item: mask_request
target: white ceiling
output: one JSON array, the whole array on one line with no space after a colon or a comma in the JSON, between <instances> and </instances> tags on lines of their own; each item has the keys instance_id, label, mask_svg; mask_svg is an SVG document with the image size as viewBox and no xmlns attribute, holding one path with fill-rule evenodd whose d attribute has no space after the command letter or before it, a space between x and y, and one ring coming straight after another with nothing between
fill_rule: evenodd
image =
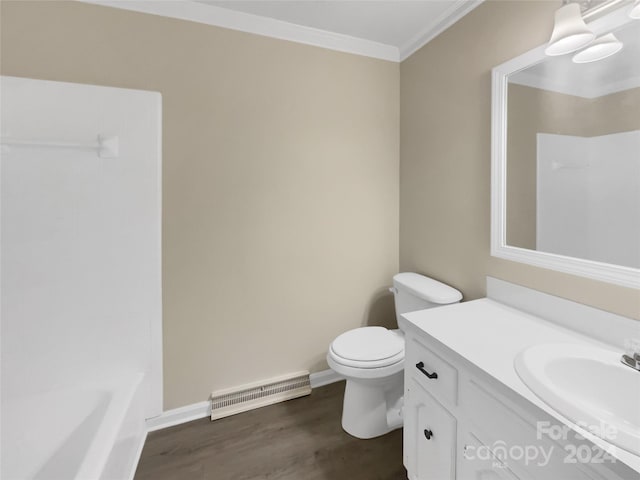
<instances>
[{"instance_id":1,"label":"white ceiling","mask_svg":"<svg viewBox=\"0 0 640 480\"><path fill-rule=\"evenodd\" d=\"M189 20L346 52L394 61L402 61L426 43L481 3L484 0L81 0L86 2Z\"/></svg>"}]
</instances>

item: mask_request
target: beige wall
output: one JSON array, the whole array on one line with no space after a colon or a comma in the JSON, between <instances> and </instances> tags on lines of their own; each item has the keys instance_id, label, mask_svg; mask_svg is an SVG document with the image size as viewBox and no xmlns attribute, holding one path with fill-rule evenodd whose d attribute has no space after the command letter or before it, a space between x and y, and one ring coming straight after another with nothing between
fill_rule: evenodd
<instances>
[{"instance_id":1,"label":"beige wall","mask_svg":"<svg viewBox=\"0 0 640 480\"><path fill-rule=\"evenodd\" d=\"M531 249L536 249L536 212L537 144L537 133L546 133L581 136L596 136L629 131L640 129L640 116L637 109L640 104L640 88L634 88L590 99L510 83L508 87L507 172L507 245Z\"/></svg>"},{"instance_id":2,"label":"beige wall","mask_svg":"<svg viewBox=\"0 0 640 480\"><path fill-rule=\"evenodd\" d=\"M165 409L205 400L211 391L304 369L326 369L324 358L329 342L342 331L368 323L384 323L393 318L391 298L384 288L398 268L399 65L391 63L174 19L73 2L1 2L1 73L7 75L159 91L163 96L163 266Z\"/></svg>"},{"instance_id":3,"label":"beige wall","mask_svg":"<svg viewBox=\"0 0 640 480\"><path fill-rule=\"evenodd\" d=\"M85 4L61 2L19 2L1 1L1 74L160 91L163 95L164 202L163 229L165 409L204 400L211 391L300 369L323 370L326 347L336 334L364 323L391 324L393 303L384 288L398 269L398 198L400 194L400 268L429 274L463 290L466 300L484 296L485 275L491 275L629 316L639 317L638 292L489 257L490 139L490 68L545 41L551 27L550 19L559 2L490 2L483 4L400 65L203 25ZM401 149L401 195L398 189L398 145ZM399 103L402 133L398 139Z\"/></svg>"},{"instance_id":4,"label":"beige wall","mask_svg":"<svg viewBox=\"0 0 640 480\"><path fill-rule=\"evenodd\" d=\"M433 276L461 289L467 301L485 295L485 276L489 275L634 318L640 318L640 295L638 291L500 259L490 256L490 230L491 68L545 42L550 35L553 15L561 2L489 0L478 7L401 64L401 129L400 208L400 270L413 270Z\"/></svg>"}]
</instances>

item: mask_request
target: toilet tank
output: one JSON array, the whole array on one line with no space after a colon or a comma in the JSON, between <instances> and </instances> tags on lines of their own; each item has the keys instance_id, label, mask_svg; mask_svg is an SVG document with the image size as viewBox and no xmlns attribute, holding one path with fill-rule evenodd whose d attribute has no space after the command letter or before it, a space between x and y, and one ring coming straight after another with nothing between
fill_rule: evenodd
<instances>
[{"instance_id":1,"label":"toilet tank","mask_svg":"<svg viewBox=\"0 0 640 480\"><path fill-rule=\"evenodd\" d=\"M461 292L445 284L438 281L416 273L406 272L397 274L393 278L393 286L392 290L394 295L396 315L399 327L402 329L403 322L401 322L400 315L404 313L436 307L449 304L458 303L462 298Z\"/></svg>"}]
</instances>

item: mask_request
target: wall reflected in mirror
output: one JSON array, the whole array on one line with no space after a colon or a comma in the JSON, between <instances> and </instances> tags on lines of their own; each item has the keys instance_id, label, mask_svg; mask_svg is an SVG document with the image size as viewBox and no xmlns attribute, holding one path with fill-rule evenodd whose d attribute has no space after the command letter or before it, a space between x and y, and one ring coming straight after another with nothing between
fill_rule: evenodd
<instances>
[{"instance_id":1,"label":"wall reflected in mirror","mask_svg":"<svg viewBox=\"0 0 640 480\"><path fill-rule=\"evenodd\" d=\"M640 22L634 21L616 30L615 34L625 47L617 54L593 63L575 64L571 55L551 57L508 76L507 107L507 170L506 245L636 268L640 268Z\"/></svg>"}]
</instances>

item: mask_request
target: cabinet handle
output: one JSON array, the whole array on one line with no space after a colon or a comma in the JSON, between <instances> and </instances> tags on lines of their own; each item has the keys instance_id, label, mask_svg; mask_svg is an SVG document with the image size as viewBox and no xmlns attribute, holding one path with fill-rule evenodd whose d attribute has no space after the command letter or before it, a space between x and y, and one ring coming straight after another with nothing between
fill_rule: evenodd
<instances>
[{"instance_id":1,"label":"cabinet handle","mask_svg":"<svg viewBox=\"0 0 640 480\"><path fill-rule=\"evenodd\" d=\"M424 431L424 435L428 441L429 440L430 440L433 435L433 432L431 430L425 429Z\"/></svg>"},{"instance_id":2,"label":"cabinet handle","mask_svg":"<svg viewBox=\"0 0 640 480\"><path fill-rule=\"evenodd\" d=\"M427 372L424 368L424 362L420 362L416 364L416 368L419 370L430 379L437 379L438 377L437 373L435 372L431 373Z\"/></svg>"}]
</instances>

